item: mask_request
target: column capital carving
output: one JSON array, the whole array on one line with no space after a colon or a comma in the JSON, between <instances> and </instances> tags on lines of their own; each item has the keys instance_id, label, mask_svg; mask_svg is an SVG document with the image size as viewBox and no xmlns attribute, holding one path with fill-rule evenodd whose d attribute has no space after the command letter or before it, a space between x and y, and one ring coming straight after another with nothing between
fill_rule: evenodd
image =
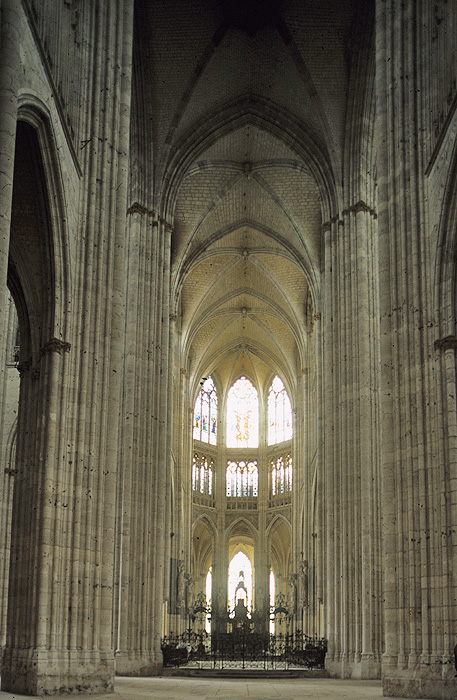
<instances>
[{"instance_id":1,"label":"column capital carving","mask_svg":"<svg viewBox=\"0 0 457 700\"><path fill-rule=\"evenodd\" d=\"M446 350L450 349L457 350L457 339L455 335L450 335L435 341L434 346L436 350Z\"/></svg>"},{"instance_id":2,"label":"column capital carving","mask_svg":"<svg viewBox=\"0 0 457 700\"><path fill-rule=\"evenodd\" d=\"M24 377L30 370L32 366L32 361L30 357L29 359L25 361L20 363L17 365L17 369L21 377Z\"/></svg>"},{"instance_id":3,"label":"column capital carving","mask_svg":"<svg viewBox=\"0 0 457 700\"><path fill-rule=\"evenodd\" d=\"M331 230L332 226L335 224L340 223L338 224L343 224L343 222L339 220L339 216L335 216L326 222L322 224L322 230L325 234L325 232Z\"/></svg>"},{"instance_id":4,"label":"column capital carving","mask_svg":"<svg viewBox=\"0 0 457 700\"><path fill-rule=\"evenodd\" d=\"M134 202L127 210L127 214L129 215L134 214L138 214L145 215L153 217L155 215L154 211L147 209L146 207L142 205L138 202Z\"/></svg>"},{"instance_id":5,"label":"column capital carving","mask_svg":"<svg viewBox=\"0 0 457 700\"><path fill-rule=\"evenodd\" d=\"M40 352L41 356L45 355L47 353L52 352L56 352L61 355L64 352L69 352L71 347L70 343L61 340L57 338L52 338L42 347Z\"/></svg>"},{"instance_id":6,"label":"column capital carving","mask_svg":"<svg viewBox=\"0 0 457 700\"><path fill-rule=\"evenodd\" d=\"M375 219L377 219L377 214L374 209L370 208L364 201L361 200L356 203L347 209L343 211L343 215L348 215L346 214L352 213L356 214L362 212L368 213Z\"/></svg>"}]
</instances>

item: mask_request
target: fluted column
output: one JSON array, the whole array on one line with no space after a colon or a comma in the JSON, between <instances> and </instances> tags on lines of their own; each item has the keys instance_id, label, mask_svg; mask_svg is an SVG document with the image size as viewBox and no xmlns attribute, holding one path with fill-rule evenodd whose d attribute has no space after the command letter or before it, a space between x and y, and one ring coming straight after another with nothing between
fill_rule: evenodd
<instances>
[{"instance_id":1,"label":"fluted column","mask_svg":"<svg viewBox=\"0 0 457 700\"><path fill-rule=\"evenodd\" d=\"M384 694L417 697L452 697L455 692L451 654L455 641L456 604L449 595L452 584L455 555L447 540L456 525L455 513L444 504L453 486L453 468L440 448L442 429L440 411L442 374L436 371L434 342L436 338L437 319L434 313L434 297L436 244L430 234L427 208L428 184L425 175L425 129L429 119L427 97L423 92L418 69L424 59L423 48L430 37L421 35L429 7L427 3L409 1L399 4L391 0L377 4L377 92L379 96L377 126L380 277L381 355L382 489L385 610L385 650L382 673Z\"/></svg>"},{"instance_id":2,"label":"fluted column","mask_svg":"<svg viewBox=\"0 0 457 700\"><path fill-rule=\"evenodd\" d=\"M2 362L6 365L5 380L0 392L0 414L2 418L0 425L0 568L0 647L4 647L6 636L9 569L11 536L11 526L13 491L15 472L15 455L18 405L19 397L19 377L13 354L13 350L15 346L18 327L18 320L14 303L5 287L4 292L4 306L8 311L3 329L2 335L5 340L5 354L2 358Z\"/></svg>"},{"instance_id":3,"label":"fluted column","mask_svg":"<svg viewBox=\"0 0 457 700\"><path fill-rule=\"evenodd\" d=\"M329 652L326 664L329 671L336 676L375 678L379 676L382 641L382 621L379 541L381 536L378 512L378 473L377 385L378 381L376 343L378 337L377 286L375 235L375 213L362 201L343 211L341 219L330 222L326 228L326 270L324 314L324 365L325 399L325 445L327 580L326 600L328 613L327 621Z\"/></svg>"},{"instance_id":4,"label":"fluted column","mask_svg":"<svg viewBox=\"0 0 457 700\"><path fill-rule=\"evenodd\" d=\"M169 424L168 417L171 379L169 362L170 346L170 306L169 293L171 228L137 203L130 207L129 242L130 250L125 378L131 396L125 395L122 422L122 491L119 514L122 524L120 535L120 588L118 653L115 670L122 675L154 675L160 670L162 663L161 643L165 614L164 605L169 583L168 561L171 553L170 532L171 494Z\"/></svg>"},{"instance_id":5,"label":"fluted column","mask_svg":"<svg viewBox=\"0 0 457 700\"><path fill-rule=\"evenodd\" d=\"M88 80L81 101L87 108L85 124L87 139L81 151L81 180L78 231L66 232L74 235L71 260L75 263L61 297L52 299L57 331L21 368L22 374L18 429L17 472L13 508L12 545L7 639L2 674L2 687L8 691L32 694L50 694L88 690L103 692L112 690L114 678L114 654L112 644L112 612L117 441L123 324L125 218L129 128L132 16L131 2L120 0L84 6L91 14L83 41ZM64 304L66 336L62 340L59 307ZM29 319L45 329L44 319Z\"/></svg>"},{"instance_id":6,"label":"fluted column","mask_svg":"<svg viewBox=\"0 0 457 700\"><path fill-rule=\"evenodd\" d=\"M20 16L18 4L15 0L2 0L0 6L0 161L0 290L6 290L10 237L11 214L17 114L17 96L19 69L20 23ZM3 387L5 368L4 361L6 336L2 332L0 339L0 395ZM0 303L0 328L4 329L7 322L8 304Z\"/></svg>"}]
</instances>

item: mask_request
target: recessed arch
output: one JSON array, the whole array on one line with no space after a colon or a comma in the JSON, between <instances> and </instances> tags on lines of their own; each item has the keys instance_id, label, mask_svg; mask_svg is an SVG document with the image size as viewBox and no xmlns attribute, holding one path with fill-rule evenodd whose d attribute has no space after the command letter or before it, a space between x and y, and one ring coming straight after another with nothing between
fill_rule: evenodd
<instances>
[{"instance_id":1,"label":"recessed arch","mask_svg":"<svg viewBox=\"0 0 457 700\"><path fill-rule=\"evenodd\" d=\"M54 338L65 340L68 334L67 323L67 310L72 282L67 237L66 223L68 219L65 200L65 192L58 154L58 148L49 113L45 105L33 95L24 94L19 97L18 124L25 124L34 130L36 142L36 149L39 156L43 179L43 183L46 193L46 201L48 221L48 231L52 287L49 324L49 339Z\"/></svg>"},{"instance_id":2,"label":"recessed arch","mask_svg":"<svg viewBox=\"0 0 457 700\"><path fill-rule=\"evenodd\" d=\"M167 221L172 221L175 202L181 181L194 161L211 145L223 136L248 124L258 127L284 143L296 153L298 158L309 168L320 192L323 209L323 220L329 219L337 209L336 185L325 149L319 142L316 136L311 134L284 108L265 98L246 95L224 106L208 117L204 124L191 132L176 144L170 155L164 178L168 185L163 194L162 201L163 216Z\"/></svg>"}]
</instances>

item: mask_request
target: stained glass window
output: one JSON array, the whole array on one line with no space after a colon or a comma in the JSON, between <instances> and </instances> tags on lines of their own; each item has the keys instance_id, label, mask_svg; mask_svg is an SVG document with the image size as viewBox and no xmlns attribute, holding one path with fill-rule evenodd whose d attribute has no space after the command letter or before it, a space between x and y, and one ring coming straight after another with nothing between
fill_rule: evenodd
<instances>
[{"instance_id":1,"label":"stained glass window","mask_svg":"<svg viewBox=\"0 0 457 700\"><path fill-rule=\"evenodd\" d=\"M216 445L217 441L217 395L214 383L210 376L204 382L196 400L194 411L193 428L193 438L209 444Z\"/></svg>"},{"instance_id":2,"label":"stained glass window","mask_svg":"<svg viewBox=\"0 0 457 700\"><path fill-rule=\"evenodd\" d=\"M242 460L240 461L228 461L226 476L227 497L257 497L258 489L258 475L257 460L247 462Z\"/></svg>"},{"instance_id":3,"label":"stained glass window","mask_svg":"<svg viewBox=\"0 0 457 700\"><path fill-rule=\"evenodd\" d=\"M236 381L229 391L227 401L227 447L240 447L257 448L259 439L258 398L257 391L250 381L244 376Z\"/></svg>"},{"instance_id":4,"label":"stained glass window","mask_svg":"<svg viewBox=\"0 0 457 700\"><path fill-rule=\"evenodd\" d=\"M292 458L290 454L278 457L270 461L271 485L271 494L274 496L288 492L292 490Z\"/></svg>"},{"instance_id":5,"label":"stained glass window","mask_svg":"<svg viewBox=\"0 0 457 700\"><path fill-rule=\"evenodd\" d=\"M269 390L268 399L268 444L270 445L279 443L288 440L292 439L292 414L291 403L289 397L282 381L279 376L275 376Z\"/></svg>"},{"instance_id":6,"label":"stained glass window","mask_svg":"<svg viewBox=\"0 0 457 700\"><path fill-rule=\"evenodd\" d=\"M193 491L210 496L213 494L213 477L214 459L195 453L193 457L192 474L192 485Z\"/></svg>"}]
</instances>

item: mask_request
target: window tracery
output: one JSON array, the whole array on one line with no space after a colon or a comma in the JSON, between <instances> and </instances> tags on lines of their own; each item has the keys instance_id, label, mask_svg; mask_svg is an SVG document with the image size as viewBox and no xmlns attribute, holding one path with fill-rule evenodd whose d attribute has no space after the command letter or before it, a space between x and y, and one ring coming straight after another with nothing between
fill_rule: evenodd
<instances>
[{"instance_id":1,"label":"window tracery","mask_svg":"<svg viewBox=\"0 0 457 700\"><path fill-rule=\"evenodd\" d=\"M233 385L228 393L227 402L227 447L232 448L240 447L249 448L257 448L259 440L259 417L258 394L256 389L253 385L250 380L242 375Z\"/></svg>"},{"instance_id":2,"label":"window tracery","mask_svg":"<svg viewBox=\"0 0 457 700\"><path fill-rule=\"evenodd\" d=\"M292 411L290 399L286 390L283 382L277 374L271 384L268 396L268 444L272 445L292 439Z\"/></svg>"},{"instance_id":3,"label":"window tracery","mask_svg":"<svg viewBox=\"0 0 457 700\"><path fill-rule=\"evenodd\" d=\"M242 460L238 461L229 460L227 464L226 477L226 482L227 498L246 499L253 499L257 498L258 492L258 473L257 460L246 461Z\"/></svg>"},{"instance_id":4,"label":"window tracery","mask_svg":"<svg viewBox=\"0 0 457 700\"><path fill-rule=\"evenodd\" d=\"M270 506L284 504L290 501L292 489L292 479L293 475L292 464L292 457L290 452L270 459Z\"/></svg>"},{"instance_id":5,"label":"window tracery","mask_svg":"<svg viewBox=\"0 0 457 700\"><path fill-rule=\"evenodd\" d=\"M193 424L193 438L212 445L217 445L217 394L213 379L210 375L204 382L195 402Z\"/></svg>"},{"instance_id":6,"label":"window tracery","mask_svg":"<svg viewBox=\"0 0 457 700\"><path fill-rule=\"evenodd\" d=\"M193 457L192 468L192 480L193 498L194 502L199 502L205 505L214 505L213 483L214 467L214 459L206 455L195 452Z\"/></svg>"}]
</instances>

